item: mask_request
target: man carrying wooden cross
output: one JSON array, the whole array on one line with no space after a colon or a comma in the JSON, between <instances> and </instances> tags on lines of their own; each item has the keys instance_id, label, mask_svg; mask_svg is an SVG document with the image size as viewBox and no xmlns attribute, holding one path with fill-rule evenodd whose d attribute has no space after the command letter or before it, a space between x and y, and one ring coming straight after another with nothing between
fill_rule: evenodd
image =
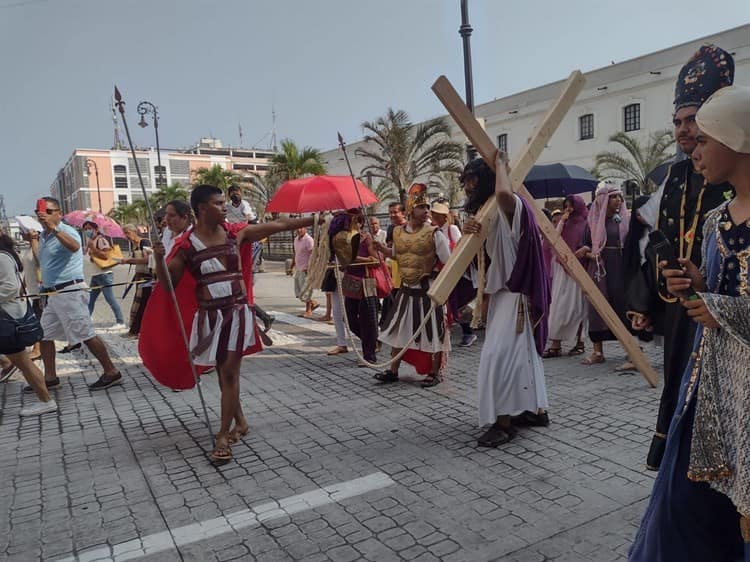
<instances>
[{"instance_id":1,"label":"man carrying wooden cross","mask_svg":"<svg viewBox=\"0 0 750 562\"><path fill-rule=\"evenodd\" d=\"M549 280L544 261L540 233L532 210L524 199L513 193L507 170L505 154L499 151L496 156L496 175L483 160L479 167L474 163L475 174L464 174L464 181L475 196L482 196L479 206L494 195L500 210L491 220L485 248L490 259L484 291L489 298L485 343L481 352L478 376L479 425L493 424L478 440L478 446L496 447L513 439L517 432L514 425L546 426L550 423L546 411L548 403L541 356L547 336L547 323L550 300ZM482 224L470 218L464 226L465 233L479 233Z\"/></svg>"}]
</instances>

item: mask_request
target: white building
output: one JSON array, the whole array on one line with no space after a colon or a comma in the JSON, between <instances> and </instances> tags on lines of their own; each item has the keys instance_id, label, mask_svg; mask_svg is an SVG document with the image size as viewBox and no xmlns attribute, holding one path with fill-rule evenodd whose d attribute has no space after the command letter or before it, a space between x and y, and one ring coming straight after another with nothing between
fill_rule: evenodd
<instances>
[{"instance_id":1,"label":"white building","mask_svg":"<svg viewBox=\"0 0 750 562\"><path fill-rule=\"evenodd\" d=\"M633 59L588 72L584 88L538 160L539 164L555 163L576 164L590 170L594 165L595 154L603 151L617 149L617 145L608 142L609 137L619 131L624 131L640 140L645 140L653 132L671 128L675 82L681 68L703 43L713 43L732 54L735 61L735 84L750 85L750 25L745 25ZM525 144L533 129L559 94L565 79L476 106L475 115L485 120L485 128L490 137L513 158ZM348 170L338 148L323 153L330 174L347 174ZM360 175L367 161L355 155L356 148L368 144L361 141L350 144L348 151L355 174ZM450 118L454 139L463 142L467 140ZM362 121L372 119L376 116L362 116Z\"/></svg>"}]
</instances>

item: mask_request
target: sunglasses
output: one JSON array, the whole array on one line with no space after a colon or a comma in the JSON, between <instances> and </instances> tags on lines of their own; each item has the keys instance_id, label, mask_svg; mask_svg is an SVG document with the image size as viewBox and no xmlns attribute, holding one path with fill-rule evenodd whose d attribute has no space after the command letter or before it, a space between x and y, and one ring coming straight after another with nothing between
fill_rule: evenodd
<instances>
[{"instance_id":1,"label":"sunglasses","mask_svg":"<svg viewBox=\"0 0 750 562\"><path fill-rule=\"evenodd\" d=\"M52 209L48 208L44 210L44 212L48 215L51 215L56 212L60 211L60 209ZM43 211L37 210L35 210L35 213L40 214L43 212Z\"/></svg>"}]
</instances>

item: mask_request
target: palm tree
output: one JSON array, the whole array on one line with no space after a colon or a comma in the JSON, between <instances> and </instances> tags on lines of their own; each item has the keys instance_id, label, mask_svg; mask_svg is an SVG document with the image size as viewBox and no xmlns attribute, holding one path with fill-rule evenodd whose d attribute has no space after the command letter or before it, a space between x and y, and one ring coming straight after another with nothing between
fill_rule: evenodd
<instances>
[{"instance_id":1,"label":"palm tree","mask_svg":"<svg viewBox=\"0 0 750 562\"><path fill-rule=\"evenodd\" d=\"M269 175L274 178L282 182L310 175L322 175L326 173L326 169L320 151L311 147L305 147L300 151L296 144L290 139L285 139L281 141L281 151L274 156L271 160Z\"/></svg>"},{"instance_id":2,"label":"palm tree","mask_svg":"<svg viewBox=\"0 0 750 562\"><path fill-rule=\"evenodd\" d=\"M145 202L144 200L136 200L129 204L121 204L110 210L108 214L111 217L121 225L129 223L140 224L145 224L147 221L147 212Z\"/></svg>"},{"instance_id":3,"label":"palm tree","mask_svg":"<svg viewBox=\"0 0 750 562\"><path fill-rule=\"evenodd\" d=\"M414 181L421 177L447 172L461 173L462 165L462 145L452 140L450 128L445 118L439 118L415 126L410 121L407 113L402 110L395 111L389 107L385 116L381 116L373 122L365 122L361 125L365 131L364 141L376 144L376 149L357 148L355 154L366 158L372 162L362 169L363 174L369 172L375 177L382 179L385 185L390 185L396 192L399 200L404 204L406 191Z\"/></svg>"},{"instance_id":4,"label":"palm tree","mask_svg":"<svg viewBox=\"0 0 750 562\"><path fill-rule=\"evenodd\" d=\"M648 174L658 166L670 160L673 156L672 147L675 141L672 133L669 129L652 133L645 145L621 131L609 137L609 141L618 144L626 150L625 155L621 152L609 151L602 152L596 155L593 173L598 177L623 181L631 180L638 183L642 193L649 193L655 190L655 186L647 178Z\"/></svg>"},{"instance_id":5,"label":"palm tree","mask_svg":"<svg viewBox=\"0 0 750 562\"><path fill-rule=\"evenodd\" d=\"M443 198L447 200L450 207L454 207L458 206L464 196L464 191L458 179L460 174L450 171L434 175L430 179L428 183L428 194L434 198Z\"/></svg>"},{"instance_id":6,"label":"palm tree","mask_svg":"<svg viewBox=\"0 0 750 562\"><path fill-rule=\"evenodd\" d=\"M226 191L229 186L233 184L239 184L243 182L243 178L235 172L224 169L220 164L216 164L209 168L200 168L193 171L193 181L197 184L204 184L214 186Z\"/></svg>"},{"instance_id":7,"label":"palm tree","mask_svg":"<svg viewBox=\"0 0 750 562\"><path fill-rule=\"evenodd\" d=\"M157 209L163 207L169 202L175 200L188 200L188 190L179 182L174 181L171 185L162 187L150 197L150 201L152 208Z\"/></svg>"},{"instance_id":8,"label":"palm tree","mask_svg":"<svg viewBox=\"0 0 750 562\"><path fill-rule=\"evenodd\" d=\"M263 210L274 195L281 183L279 178L272 174L268 174L264 176L253 174L248 179L250 186L246 191L253 205L256 209Z\"/></svg>"}]
</instances>

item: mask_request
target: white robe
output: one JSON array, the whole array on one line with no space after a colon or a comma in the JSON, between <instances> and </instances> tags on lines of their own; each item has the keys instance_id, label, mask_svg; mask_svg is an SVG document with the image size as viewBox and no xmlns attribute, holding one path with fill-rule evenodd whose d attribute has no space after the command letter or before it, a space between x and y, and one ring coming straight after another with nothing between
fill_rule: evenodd
<instances>
[{"instance_id":1,"label":"white robe","mask_svg":"<svg viewBox=\"0 0 750 562\"><path fill-rule=\"evenodd\" d=\"M569 276L557 259L553 257L552 264L552 278L551 303L549 315L549 338L553 340L570 340L576 337L578 326L587 319L587 305L582 291L574 279Z\"/></svg>"},{"instance_id":2,"label":"white robe","mask_svg":"<svg viewBox=\"0 0 750 562\"><path fill-rule=\"evenodd\" d=\"M546 409L548 405L542 360L536 351L533 329L526 300L521 294L510 292L505 285L515 265L521 230L521 215L523 208L521 201L516 196L516 206L511 226L502 210L498 212L490 226L487 242L487 250L492 262L487 272L487 285L485 291L489 296L488 315L485 342L481 352L477 383L478 383L479 426L494 423L499 415L516 415L528 410L536 413L537 409ZM522 300L525 311L523 332L515 333L519 300Z\"/></svg>"}]
</instances>

